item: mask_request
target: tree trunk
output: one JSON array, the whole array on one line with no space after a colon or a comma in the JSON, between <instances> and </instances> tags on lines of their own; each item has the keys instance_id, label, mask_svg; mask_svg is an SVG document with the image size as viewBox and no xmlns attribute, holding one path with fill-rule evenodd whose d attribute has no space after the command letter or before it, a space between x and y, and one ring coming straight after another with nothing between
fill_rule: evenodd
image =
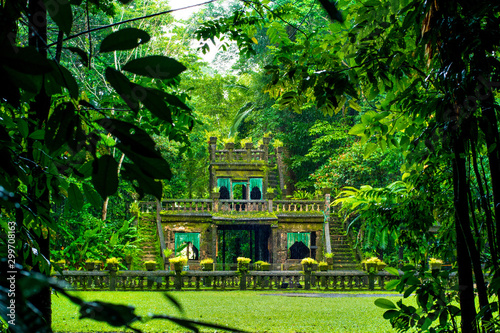
<instances>
[{"instance_id":1,"label":"tree trunk","mask_svg":"<svg viewBox=\"0 0 500 333\"><path fill-rule=\"evenodd\" d=\"M469 214L469 210L467 198L467 180L465 159L464 157L465 149L462 136L458 133L454 133L456 137L454 138L453 147L454 152L453 167L454 200L455 214L455 227L457 240L456 242L458 270L459 288L459 299L461 311L461 322L462 333L477 332L477 326L475 322L476 312L474 300L474 293L471 260L467 246L466 237L466 232L470 230Z\"/></svg>"},{"instance_id":2,"label":"tree trunk","mask_svg":"<svg viewBox=\"0 0 500 333\"><path fill-rule=\"evenodd\" d=\"M35 217L35 221L34 228L38 228L42 230L37 237L33 232L35 240L38 244L39 250L38 256L44 256L46 260L50 260L50 243L49 232L43 232L44 227L43 216L49 216L50 210L50 198L49 191L46 185L47 181L45 170L41 170L40 165L35 157L33 149L34 139L28 139L28 146L27 150L28 160L34 163L30 171L33 176L33 180L27 190L30 201L29 206ZM46 9L43 1L31 0L29 4L29 46L36 48L41 55L46 58L47 54L46 46L47 42ZM42 130L44 122L48 119L51 101L43 88L30 105L30 112L29 117L33 120L29 122L29 132L32 133L38 130ZM51 291L48 287L43 289L29 301L40 311L48 326L51 327ZM44 273L39 264L35 264L33 270Z\"/></svg>"},{"instance_id":3,"label":"tree trunk","mask_svg":"<svg viewBox=\"0 0 500 333\"><path fill-rule=\"evenodd\" d=\"M109 197L106 197L105 201L104 199L101 215L101 218L104 222L107 218L107 213L108 209ZM119 176L123 162L125 156L126 155L122 153L120 160L118 164L117 172L118 176Z\"/></svg>"}]
</instances>

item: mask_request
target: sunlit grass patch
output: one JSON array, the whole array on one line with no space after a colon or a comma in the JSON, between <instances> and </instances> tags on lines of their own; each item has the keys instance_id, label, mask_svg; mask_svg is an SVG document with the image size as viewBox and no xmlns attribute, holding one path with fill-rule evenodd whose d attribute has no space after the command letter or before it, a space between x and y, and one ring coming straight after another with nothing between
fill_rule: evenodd
<instances>
[{"instance_id":1,"label":"sunlit grass patch","mask_svg":"<svg viewBox=\"0 0 500 333\"><path fill-rule=\"evenodd\" d=\"M302 297L272 296L264 294L280 294L276 292L234 291L226 292L176 292L170 293L184 306L185 314L181 314L172 304L167 301L161 292L77 292L73 293L88 301L95 300L131 305L137 308L137 314L144 316L150 313L175 315L225 325L252 332L392 332L390 323L382 318L384 310L375 306L374 302L379 296L374 294L369 297ZM63 297L53 296L53 330L57 332L70 332L117 331L117 328L87 319L79 320L78 308ZM150 322L133 325L146 332L182 332L187 331L177 325L167 321L148 321ZM389 296L394 301L401 298L397 296ZM207 332L214 331L209 329L203 329Z\"/></svg>"}]
</instances>

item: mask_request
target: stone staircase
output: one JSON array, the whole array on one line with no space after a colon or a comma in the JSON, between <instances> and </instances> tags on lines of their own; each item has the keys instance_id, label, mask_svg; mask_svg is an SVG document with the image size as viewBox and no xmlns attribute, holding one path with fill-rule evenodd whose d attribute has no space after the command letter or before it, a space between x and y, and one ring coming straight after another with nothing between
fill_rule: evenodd
<instances>
[{"instance_id":1,"label":"stone staircase","mask_svg":"<svg viewBox=\"0 0 500 333\"><path fill-rule=\"evenodd\" d=\"M157 238L156 227L156 223L154 220L144 219L140 219L139 224L139 236L141 240L140 246L142 250L142 264L146 261L152 260L156 260L158 254L156 248Z\"/></svg>"},{"instance_id":2,"label":"stone staircase","mask_svg":"<svg viewBox=\"0 0 500 333\"><path fill-rule=\"evenodd\" d=\"M332 253L334 253L333 262L333 270L352 270L361 269L360 263L356 259L355 250L352 249L352 245L350 240L342 226L341 222L334 220L330 222L330 236L332 249Z\"/></svg>"}]
</instances>

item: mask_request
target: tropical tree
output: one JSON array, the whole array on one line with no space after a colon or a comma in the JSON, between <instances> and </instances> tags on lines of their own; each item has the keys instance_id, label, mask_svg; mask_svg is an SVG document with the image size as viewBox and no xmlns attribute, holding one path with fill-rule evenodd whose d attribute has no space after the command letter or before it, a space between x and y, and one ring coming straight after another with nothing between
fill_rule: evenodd
<instances>
[{"instance_id":1,"label":"tropical tree","mask_svg":"<svg viewBox=\"0 0 500 333\"><path fill-rule=\"evenodd\" d=\"M438 196L438 208L453 206L451 221L456 251L460 289L461 327L464 332L478 331L480 325L487 327L495 308L489 302L478 248L488 248L493 255L486 265L491 268L490 292L498 296L499 287L497 250L500 243L499 166L500 152L497 115L498 47L499 5L485 1L471 2L419 1L339 1L338 7L327 1L320 1L332 21L328 28L291 35L285 32L295 27L280 14L289 3L271 5L267 2L248 1L244 3L250 8L231 17L237 24L220 28L215 24L206 23L201 36L211 27L215 35L240 31L232 36L239 44L244 53L250 53L252 33L243 27L249 23L267 28L266 32L274 46L272 61L265 69L272 77L268 90L282 108L288 108L298 112L309 110L311 106L327 114L333 114L347 107L362 113L361 122L351 129L349 133L360 137L367 156L379 149L399 149L404 158L403 179L414 191L425 191L417 197L425 198L430 180L427 175L441 174L439 188L453 191L453 198ZM477 288L482 322L476 323L474 284ZM431 322L437 318L430 316L414 323L422 329L428 329ZM426 223L418 222L423 231L433 216L427 214ZM410 205L411 212L417 212L426 205ZM480 164L484 156L488 165ZM344 26L334 22L345 20ZM336 8L343 8L342 16ZM357 202L352 209L360 206Z\"/></svg>"},{"instance_id":2,"label":"tropical tree","mask_svg":"<svg viewBox=\"0 0 500 333\"><path fill-rule=\"evenodd\" d=\"M155 143L148 134L148 130L153 129L177 141L184 141L194 122L189 109L173 90L186 67L174 59L164 56L147 56L132 58L118 68L110 62L99 71L113 89L113 102L106 103L93 97L109 93L104 90L89 93L65 65L75 61L73 54L78 55L82 67L99 61L98 57L91 63L92 47L87 52L74 43L76 38L83 33L87 35L110 26L73 33L74 29L83 29L74 25L73 12L85 11L88 28L91 10L99 11L102 7L112 12L113 3L87 2L60 2L48 4L38 1L4 1L0 7L1 35L0 43L1 75L6 87L0 94L0 118L1 148L5 163L0 166L1 178L0 182L2 229L13 233L15 241L8 250L20 265L48 274L50 266L50 234L60 231L58 224L51 216L52 205L64 200L60 193L64 193L75 210L81 209L85 198L92 203L99 203L98 196L104 199L114 194L118 188L118 169L132 183L140 195L149 193L161 199L162 184L159 180L171 178L170 165L155 148ZM143 30L130 27L120 29L99 40L99 54L134 52L150 40L150 35ZM41 294L31 300L50 327L50 289L46 283ZM4 255L8 256L6 239L2 239ZM80 188L76 182L90 180ZM36 321L37 325L47 326L41 321Z\"/></svg>"}]
</instances>

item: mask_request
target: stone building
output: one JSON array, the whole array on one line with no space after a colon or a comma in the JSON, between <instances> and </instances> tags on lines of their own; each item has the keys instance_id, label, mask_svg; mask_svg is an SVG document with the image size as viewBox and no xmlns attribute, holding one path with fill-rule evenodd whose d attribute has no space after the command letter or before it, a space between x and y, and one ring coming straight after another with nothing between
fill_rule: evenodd
<instances>
[{"instance_id":1,"label":"stone building","mask_svg":"<svg viewBox=\"0 0 500 333\"><path fill-rule=\"evenodd\" d=\"M236 261L236 252L234 258L227 258L227 239L235 234L239 236L236 240L240 247L245 247L250 254L252 261L262 260L271 263L273 269L288 269L298 264L303 257L322 259L325 245L324 231L328 229L329 208L329 194L314 201L292 200L274 200L275 193L281 191L279 179L281 171L281 148L269 152L269 138L264 138L262 146L256 148L250 143L241 149L235 149L234 143L227 143L223 149L216 149L217 138L213 137L209 140L210 172L209 188L212 195L211 199L175 199L154 203L142 203L142 211L157 212L156 217L159 231L161 226L160 242L161 248L168 248L174 251L182 244L189 244L183 250L190 260L190 267L196 267L200 260L212 257L216 263L222 264L221 269L229 269Z\"/></svg>"}]
</instances>

